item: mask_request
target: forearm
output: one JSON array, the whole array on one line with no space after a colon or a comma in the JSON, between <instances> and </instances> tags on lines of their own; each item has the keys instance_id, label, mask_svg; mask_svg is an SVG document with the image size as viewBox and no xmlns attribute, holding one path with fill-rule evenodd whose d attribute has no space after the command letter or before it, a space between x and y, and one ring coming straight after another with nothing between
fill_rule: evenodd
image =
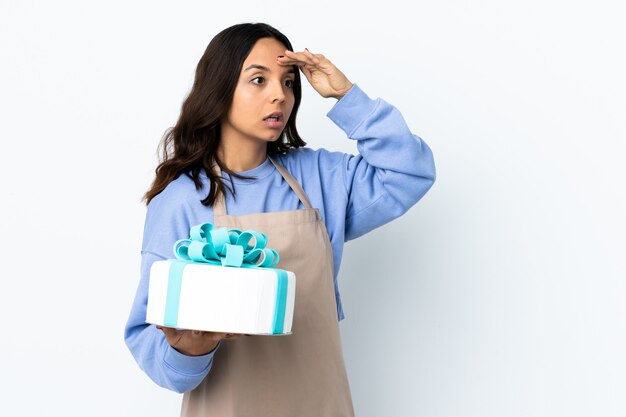
<instances>
[{"instance_id":1,"label":"forearm","mask_svg":"<svg viewBox=\"0 0 626 417\"><path fill-rule=\"evenodd\" d=\"M350 139L357 140L358 156L344 155L344 181L348 198L346 213L346 241L355 238L401 215L417 202L431 187L435 180L435 169L433 155L427 144L420 138L411 132L401 114L395 107L381 99L372 100L355 85L331 110L328 115L347 135Z\"/></svg>"}]
</instances>

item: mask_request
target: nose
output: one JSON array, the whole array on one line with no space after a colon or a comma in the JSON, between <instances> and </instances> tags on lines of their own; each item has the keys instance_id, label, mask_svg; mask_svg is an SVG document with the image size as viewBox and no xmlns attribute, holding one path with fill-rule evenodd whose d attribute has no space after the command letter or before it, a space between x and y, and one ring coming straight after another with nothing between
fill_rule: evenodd
<instances>
[{"instance_id":1,"label":"nose","mask_svg":"<svg viewBox=\"0 0 626 417\"><path fill-rule=\"evenodd\" d=\"M279 101L277 102L284 103L285 101L286 95L282 84L280 83L282 82L276 82L274 87L271 91L271 96L272 102Z\"/></svg>"}]
</instances>

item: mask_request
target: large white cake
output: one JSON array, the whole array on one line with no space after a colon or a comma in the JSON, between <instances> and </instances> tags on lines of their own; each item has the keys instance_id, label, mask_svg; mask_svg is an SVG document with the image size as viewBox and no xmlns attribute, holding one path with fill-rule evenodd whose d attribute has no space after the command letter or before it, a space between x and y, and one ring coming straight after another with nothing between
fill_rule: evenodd
<instances>
[{"instance_id":1,"label":"large white cake","mask_svg":"<svg viewBox=\"0 0 626 417\"><path fill-rule=\"evenodd\" d=\"M296 277L293 272L278 269L261 267L232 267L175 260L155 261L151 267L149 287L146 322L169 327L198 330L259 335L285 335L291 333L295 296Z\"/></svg>"}]
</instances>

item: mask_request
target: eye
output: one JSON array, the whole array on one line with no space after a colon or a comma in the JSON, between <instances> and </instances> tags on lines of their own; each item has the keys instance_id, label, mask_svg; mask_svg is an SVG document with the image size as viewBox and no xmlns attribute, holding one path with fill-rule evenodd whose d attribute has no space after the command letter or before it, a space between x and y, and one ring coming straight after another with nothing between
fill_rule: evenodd
<instances>
[{"instance_id":1,"label":"eye","mask_svg":"<svg viewBox=\"0 0 626 417\"><path fill-rule=\"evenodd\" d=\"M252 79L253 84L256 84L259 85L263 83L258 84L260 83L256 83L253 81L259 79L264 81L264 77L260 76L258 77L256 77Z\"/></svg>"},{"instance_id":2,"label":"eye","mask_svg":"<svg viewBox=\"0 0 626 417\"><path fill-rule=\"evenodd\" d=\"M290 79L286 80L286 86L289 88L293 88L294 86L295 80L291 80Z\"/></svg>"}]
</instances>

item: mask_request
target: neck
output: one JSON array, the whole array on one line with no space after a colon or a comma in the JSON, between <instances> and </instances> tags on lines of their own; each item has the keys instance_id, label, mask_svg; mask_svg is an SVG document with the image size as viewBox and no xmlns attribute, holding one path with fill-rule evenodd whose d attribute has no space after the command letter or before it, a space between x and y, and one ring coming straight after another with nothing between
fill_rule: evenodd
<instances>
[{"instance_id":1,"label":"neck","mask_svg":"<svg viewBox=\"0 0 626 417\"><path fill-rule=\"evenodd\" d=\"M267 155L267 143L233 143L222 139L217 150L217 155L229 170L236 172L247 171L255 168L262 164L266 159Z\"/></svg>"}]
</instances>

